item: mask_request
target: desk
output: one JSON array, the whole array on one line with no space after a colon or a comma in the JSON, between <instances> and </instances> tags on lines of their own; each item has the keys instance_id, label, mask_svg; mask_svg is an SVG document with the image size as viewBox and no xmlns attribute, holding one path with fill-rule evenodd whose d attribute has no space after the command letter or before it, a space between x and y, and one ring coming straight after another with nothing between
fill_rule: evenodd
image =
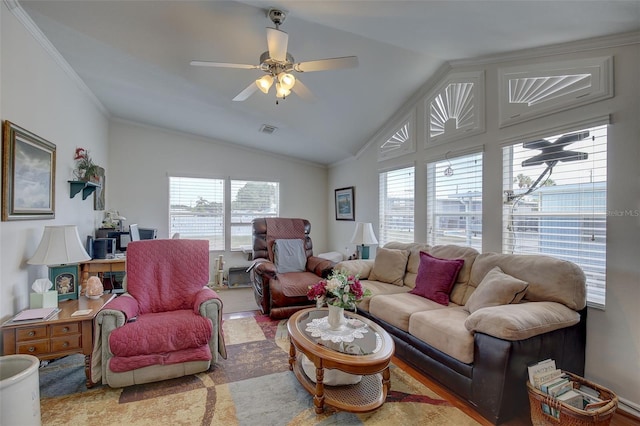
<instances>
[{"instance_id":1,"label":"desk","mask_svg":"<svg viewBox=\"0 0 640 426\"><path fill-rule=\"evenodd\" d=\"M15 322L7 321L2 326L3 343L4 355L21 354L28 354L36 356L41 360L53 359L76 353L85 354L85 363L86 385L89 388L93 386L90 373L92 352L94 344L93 321L99 310L116 295L112 294L105 294L98 299L91 299L81 296L76 300L66 300L59 303L60 311L48 320L23 321ZM81 316L71 316L74 312L86 309L92 310L88 314Z\"/></svg>"},{"instance_id":2,"label":"desk","mask_svg":"<svg viewBox=\"0 0 640 426\"><path fill-rule=\"evenodd\" d=\"M98 274L118 272L126 272L125 258L117 258L115 259L94 259L80 263L82 293L84 293L88 279L91 274Z\"/></svg>"}]
</instances>

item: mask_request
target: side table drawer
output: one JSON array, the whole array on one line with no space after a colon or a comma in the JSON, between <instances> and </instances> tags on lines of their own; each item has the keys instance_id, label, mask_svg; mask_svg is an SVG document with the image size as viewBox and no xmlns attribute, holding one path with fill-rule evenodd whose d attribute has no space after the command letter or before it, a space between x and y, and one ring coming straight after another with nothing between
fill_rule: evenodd
<instances>
[{"instance_id":1,"label":"side table drawer","mask_svg":"<svg viewBox=\"0 0 640 426\"><path fill-rule=\"evenodd\" d=\"M64 336L69 334L80 333L80 324L76 322L77 323L60 324L52 325L51 328L52 329L51 336L53 337Z\"/></svg>"},{"instance_id":2,"label":"side table drawer","mask_svg":"<svg viewBox=\"0 0 640 426\"><path fill-rule=\"evenodd\" d=\"M47 326L33 326L35 327L24 328L16 330L16 340L19 342L42 339L47 337Z\"/></svg>"},{"instance_id":3,"label":"side table drawer","mask_svg":"<svg viewBox=\"0 0 640 426\"><path fill-rule=\"evenodd\" d=\"M49 352L49 340L40 340L36 341L17 343L17 354L28 354L36 356L41 354L45 354Z\"/></svg>"},{"instance_id":4,"label":"side table drawer","mask_svg":"<svg viewBox=\"0 0 640 426\"><path fill-rule=\"evenodd\" d=\"M54 352L66 351L68 350L77 349L81 347L81 335L71 335L63 337L51 339L51 351Z\"/></svg>"}]
</instances>

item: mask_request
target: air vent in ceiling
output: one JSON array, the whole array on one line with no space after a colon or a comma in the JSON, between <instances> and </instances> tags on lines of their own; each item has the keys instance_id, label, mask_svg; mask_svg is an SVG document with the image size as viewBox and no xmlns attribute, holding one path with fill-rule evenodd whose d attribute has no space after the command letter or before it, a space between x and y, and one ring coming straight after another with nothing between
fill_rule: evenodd
<instances>
[{"instance_id":1,"label":"air vent in ceiling","mask_svg":"<svg viewBox=\"0 0 640 426\"><path fill-rule=\"evenodd\" d=\"M266 124L263 124L260 129L259 131L262 133L268 134L272 134L278 130L278 128L274 126Z\"/></svg>"}]
</instances>

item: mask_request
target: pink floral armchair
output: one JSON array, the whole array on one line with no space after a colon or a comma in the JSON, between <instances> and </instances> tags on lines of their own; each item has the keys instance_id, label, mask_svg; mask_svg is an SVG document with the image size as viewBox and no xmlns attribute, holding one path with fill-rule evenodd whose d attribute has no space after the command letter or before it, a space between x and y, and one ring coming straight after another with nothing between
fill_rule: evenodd
<instances>
[{"instance_id":1,"label":"pink floral armchair","mask_svg":"<svg viewBox=\"0 0 640 426\"><path fill-rule=\"evenodd\" d=\"M126 272L126 293L108 303L97 315L95 324L96 334L92 370L92 378L94 382L102 381L112 387L120 387L178 377L208 370L212 362L216 362L219 356L227 358L221 328L222 303L215 292L206 286L209 280L209 257L208 242L203 240L171 239L134 241L127 246Z\"/></svg>"}]
</instances>

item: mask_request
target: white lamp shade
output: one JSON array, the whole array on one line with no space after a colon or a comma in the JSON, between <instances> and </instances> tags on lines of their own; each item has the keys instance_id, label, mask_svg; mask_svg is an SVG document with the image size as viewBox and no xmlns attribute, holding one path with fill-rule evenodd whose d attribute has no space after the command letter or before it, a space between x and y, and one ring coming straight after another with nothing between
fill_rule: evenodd
<instances>
[{"instance_id":1,"label":"white lamp shade","mask_svg":"<svg viewBox=\"0 0 640 426\"><path fill-rule=\"evenodd\" d=\"M378 242L375 236L372 225L371 223L367 223L357 222L355 230L351 240L351 243L360 245L377 244Z\"/></svg>"},{"instance_id":2,"label":"white lamp shade","mask_svg":"<svg viewBox=\"0 0 640 426\"><path fill-rule=\"evenodd\" d=\"M63 226L45 226L42 239L34 255L27 263L37 265L57 265L72 264L91 259L83 246L78 233L76 225L65 225Z\"/></svg>"}]
</instances>

